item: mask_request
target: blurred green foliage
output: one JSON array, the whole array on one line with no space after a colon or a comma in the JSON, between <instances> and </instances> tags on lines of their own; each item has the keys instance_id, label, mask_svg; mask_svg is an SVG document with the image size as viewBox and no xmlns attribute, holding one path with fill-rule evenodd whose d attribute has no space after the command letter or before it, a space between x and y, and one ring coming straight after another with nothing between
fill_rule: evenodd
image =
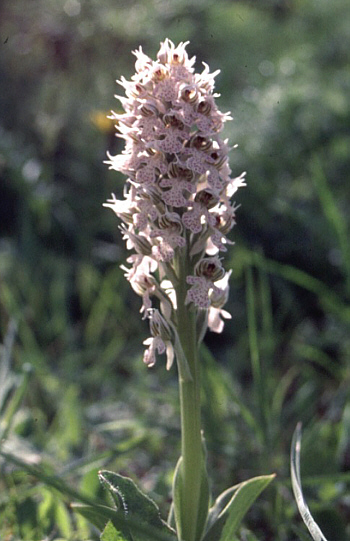
<instances>
[{"instance_id":1,"label":"blurred green foliage","mask_svg":"<svg viewBox=\"0 0 350 541\"><path fill-rule=\"evenodd\" d=\"M0 332L3 345L0 387L2 451L34 465L92 497L100 494L96 471L103 466L138 478L167 514L172 469L178 454L178 414L176 374L166 372L162 363L148 371L141 362L142 342L148 331L138 312L141 300L130 290L119 267L127 256L114 215L101 207L112 191L122 194L124 178L102 164L107 150L115 154L123 148L105 114L117 107L115 79L133 74L134 57L129 53L140 45L152 57L165 36L176 42L190 40L189 53L222 72L217 79L220 108L232 111L235 121L226 126L227 138L240 146L231 153L233 175L248 170L248 187L236 198L241 205L228 259L233 269L229 310L233 317L222 335L208 335L203 353L203 415L214 493L254 475L277 472L277 480L249 515L247 525L259 539L284 541L304 538L289 486L288 459L291 435L298 420L305 422L301 470L307 499L326 536L340 541L349 537L350 427L349 401L350 307L349 189L350 153L350 8L347 0L197 0L172 2L168 0L1 0L0 11ZM43 480L5 459L0 462L0 529L5 540L64 539L97 539L97 535L84 519L71 514L65 489L44 487ZM254 539L253 534L242 531L242 539ZM11 321L18 325L14 336Z\"/></svg>"}]
</instances>

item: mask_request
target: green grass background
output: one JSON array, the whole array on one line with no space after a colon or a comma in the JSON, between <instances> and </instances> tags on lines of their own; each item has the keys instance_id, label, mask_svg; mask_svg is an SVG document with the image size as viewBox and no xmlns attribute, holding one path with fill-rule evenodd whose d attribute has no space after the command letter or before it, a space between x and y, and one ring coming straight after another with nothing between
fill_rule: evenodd
<instances>
[{"instance_id":1,"label":"green grass background","mask_svg":"<svg viewBox=\"0 0 350 541\"><path fill-rule=\"evenodd\" d=\"M122 147L105 115L117 108L115 79L132 76L135 61L131 51L141 46L153 58L162 40L189 41L188 52L197 57L197 71L204 60L212 70L221 69L216 85L221 110L231 110L234 120L225 127L226 136L239 147L232 152L230 163L235 176L246 170L248 186L237 193L238 213L226 264L232 271L229 307L233 317L222 335L208 334L203 349L203 416L213 494L252 476L277 472L277 479L249 513L240 539L291 541L307 538L292 497L289 478L289 447L296 422L303 421L302 476L306 500L328 539L346 540L350 534L350 407L349 403L350 297L349 205L350 201L350 9L347 0L261 0L242 1L185 0L1 0L0 11L0 332L3 345L0 369L0 410L1 452L40 468L42 478L7 458L0 459L0 533L5 541L72 540L98 539L98 533L68 507L74 496L68 488L104 498L95 473L103 467L132 477L156 499L165 517L170 504L171 474L179 453L179 420L176 372L167 372L161 359L151 371L142 364L142 343L149 331L139 315L140 300L128 286L119 267L127 256L114 214L101 207L112 191L121 196L125 179L102 164L106 152L119 153Z\"/></svg>"}]
</instances>

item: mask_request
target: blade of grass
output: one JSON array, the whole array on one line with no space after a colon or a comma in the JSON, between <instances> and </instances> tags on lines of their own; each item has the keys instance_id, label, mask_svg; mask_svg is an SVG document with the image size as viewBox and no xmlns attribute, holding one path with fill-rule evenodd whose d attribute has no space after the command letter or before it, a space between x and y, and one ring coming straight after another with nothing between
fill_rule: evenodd
<instances>
[{"instance_id":1,"label":"blade of grass","mask_svg":"<svg viewBox=\"0 0 350 541\"><path fill-rule=\"evenodd\" d=\"M11 398L8 403L6 408L2 416L0 427L0 441L4 441L7 437L10 431L12 426L12 422L17 411L27 390L31 372L32 370L30 364L25 364L23 367L23 374L17 388L14 392Z\"/></svg>"},{"instance_id":2,"label":"blade of grass","mask_svg":"<svg viewBox=\"0 0 350 541\"><path fill-rule=\"evenodd\" d=\"M39 467L29 464L10 454L0 451L0 455L5 459L44 483L44 485L59 492L71 501L74 500L83 505L79 508L87 511L89 510L96 515L105 519L106 524L108 520L112 520L117 527L132 526L137 532L151 535L154 541L175 541L175 536L159 531L158 529L146 524L140 524L136 518L129 517L127 519L117 513L116 509L106 506L105 502L92 498L73 488L62 479L54 475L48 474ZM79 510L78 506L75 507Z\"/></svg>"},{"instance_id":3,"label":"blade of grass","mask_svg":"<svg viewBox=\"0 0 350 541\"><path fill-rule=\"evenodd\" d=\"M258 342L258 336L255 295L252 267L247 267L246 272L246 299L248 326L248 336L252 369L253 380L255 391L255 397L259 413L259 422L262 428L263 429L258 432L263 435L264 443L266 443L267 437L267 413L266 394L265 390L266 384L266 378L262 377L262 372L260 354Z\"/></svg>"},{"instance_id":4,"label":"blade of grass","mask_svg":"<svg viewBox=\"0 0 350 541\"><path fill-rule=\"evenodd\" d=\"M268 276L266 270L261 268L259 271L258 282L261 306L261 330L264 347L264 357L267 362L271 359L274 347L273 320L271 292Z\"/></svg>"},{"instance_id":5,"label":"blade of grass","mask_svg":"<svg viewBox=\"0 0 350 541\"><path fill-rule=\"evenodd\" d=\"M311 276L307 273L295 267L277 262L266 258L260 254L248 250L244 250L244 256L246 260L246 265L254 265L259 268L263 268L269 273L277 275L315 294L319 299L320 303L324 305L325 309L335 314L342 319L345 323L350 323L350 305L345 304L340 296L330 289L321 281Z\"/></svg>"},{"instance_id":6,"label":"blade of grass","mask_svg":"<svg viewBox=\"0 0 350 541\"><path fill-rule=\"evenodd\" d=\"M313 182L325 216L331 228L335 233L342 256L346 278L346 286L348 294L350 294L350 251L349 234L347 224L345 218L340 211L333 195L329 187L319 156L314 155L310 165Z\"/></svg>"},{"instance_id":7,"label":"blade of grass","mask_svg":"<svg viewBox=\"0 0 350 541\"><path fill-rule=\"evenodd\" d=\"M205 371L215 373L215 377L220 379L220 385L222 385L229 399L238 407L239 411L247 426L255 433L259 432L260 428L259 424L250 409L243 403L235 389L234 383L233 383L229 374L222 369L221 375L218 371L217 364L212 354L205 344L201 344L201 357L205 363ZM219 388L219 393L222 391Z\"/></svg>"},{"instance_id":8,"label":"blade of grass","mask_svg":"<svg viewBox=\"0 0 350 541\"><path fill-rule=\"evenodd\" d=\"M8 329L5 336L4 343L1 349L0 376L0 411L4 404L10 385L6 385L9 380L11 359L12 350L14 342L17 326L13 319L9 324Z\"/></svg>"}]
</instances>

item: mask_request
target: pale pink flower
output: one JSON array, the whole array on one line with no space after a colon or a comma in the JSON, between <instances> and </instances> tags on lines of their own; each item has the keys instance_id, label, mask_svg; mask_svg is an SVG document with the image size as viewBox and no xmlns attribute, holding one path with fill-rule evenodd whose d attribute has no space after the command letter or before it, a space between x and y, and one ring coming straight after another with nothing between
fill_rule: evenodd
<instances>
[{"instance_id":1,"label":"pale pink flower","mask_svg":"<svg viewBox=\"0 0 350 541\"><path fill-rule=\"evenodd\" d=\"M203 276L198 277L194 276L188 276L186 280L192 287L188 290L186 298L186 304L191 302L195 304L198 308L204 309L208 309L210 306L209 292L213 290L215 286L212 281Z\"/></svg>"},{"instance_id":2,"label":"pale pink flower","mask_svg":"<svg viewBox=\"0 0 350 541\"><path fill-rule=\"evenodd\" d=\"M152 307L151 296L156 295L157 286L157 282L151 272L156 269L156 264L152 258L138 254L134 254L126 260L133 265L130 269L124 266L120 267L125 271L125 276L130 283L131 286L136 293L142 297L142 304L140 312L144 314L143 319L147 317L148 310Z\"/></svg>"},{"instance_id":3,"label":"pale pink flower","mask_svg":"<svg viewBox=\"0 0 350 541\"><path fill-rule=\"evenodd\" d=\"M231 118L228 113L221 113L216 104L217 94L213 94L215 78L219 71L211 73L206 63L201 73L194 73L195 58L189 58L186 51L187 41L176 46L167 38L161 45L156 60L152 60L140 48L134 52L136 59L136 71L129 82L123 77L117 82L125 89L125 96L116 96L125 112L120 113L112 112L111 118L115 119L117 136L125 140L125 148L119 156L108 156L108 167L127 175L124 200L120 201L114 196L104 205L111 208L123 222L121 229L128 248L135 252L127 261L133 266L125 271L132 288L142 297L142 315L149 317L152 337L145 344L149 346L143 359L150 366L154 364L156 355L167 352L167 367L172 363L172 347L176 340L175 331L165 333L162 318L171 326L175 320L176 302L174 291L177 277L174 262L176 256L189 258L193 263L193 269L186 278L188 286L186 304L192 303L195 309L208 311L208 326L214 331L221 332L224 320L230 316L222 308L228 297L228 283L220 284L225 272L216 254L232 244L227 235L235 223L235 212L237 208L230 200L239 187L245 186L244 174L231 180L228 161L229 145L220 136L224 123ZM151 307L155 297L163 314Z\"/></svg>"},{"instance_id":4,"label":"pale pink flower","mask_svg":"<svg viewBox=\"0 0 350 541\"><path fill-rule=\"evenodd\" d=\"M150 324L151 337L142 342L150 347L144 352L144 362L150 367L154 365L156 361L156 353L161 354L166 352L167 360L166 367L168 371L173 364L174 354L174 350L171 339L172 335L171 329L164 317L160 313L157 309L150 309L148 313Z\"/></svg>"},{"instance_id":5,"label":"pale pink flower","mask_svg":"<svg viewBox=\"0 0 350 541\"><path fill-rule=\"evenodd\" d=\"M221 291L215 283L224 277L225 272L218 257L207 257L209 258L204 258L197 263L195 267L195 276L188 276L186 280L192 287L188 290L186 298L186 304L191 302L200 309L209 309L211 302L209 293L214 293L219 294Z\"/></svg>"},{"instance_id":6,"label":"pale pink flower","mask_svg":"<svg viewBox=\"0 0 350 541\"><path fill-rule=\"evenodd\" d=\"M148 367L153 367L156 362L156 353L161 354L166 351L166 346L164 342L158 335L157 337L150 337L143 342L144 345L150 346L145 350L143 360Z\"/></svg>"},{"instance_id":7,"label":"pale pink flower","mask_svg":"<svg viewBox=\"0 0 350 541\"><path fill-rule=\"evenodd\" d=\"M229 292L229 288L228 281L232 271L228 271L222 279L216 282L216 289L211 292L210 299L210 303L211 303L208 314L208 326L211 331L219 333L223 332L224 324L224 319L231 319L231 314L230 314L222 308L226 303L228 299Z\"/></svg>"}]
</instances>

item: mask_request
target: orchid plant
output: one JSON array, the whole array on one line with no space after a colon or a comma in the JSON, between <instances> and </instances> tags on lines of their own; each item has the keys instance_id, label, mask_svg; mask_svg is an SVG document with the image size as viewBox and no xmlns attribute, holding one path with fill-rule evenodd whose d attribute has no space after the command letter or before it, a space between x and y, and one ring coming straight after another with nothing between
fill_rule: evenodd
<instances>
[{"instance_id":1,"label":"orchid plant","mask_svg":"<svg viewBox=\"0 0 350 541\"><path fill-rule=\"evenodd\" d=\"M255 499L272 479L272 475L255 478L227 490L212 503L206 467L205 443L201 428L200 346L207 329L220 333L230 315L224 308L229 292L230 271L226 271L221 257L233 243L227 236L235 224L237 205L230 200L238 189L245 185L245 173L232 179L228 161L229 143L220 137L224 124L232 117L217 108L214 80L219 71L211 73L207 64L200 74L194 71L195 57L189 58L186 51L187 43L174 44L167 38L161 45L155 61L144 54L141 47L136 52L136 72L129 82L123 78L118 82L125 89L125 96L117 96L123 108L123 113L112 113L118 136L125 140L125 148L120 155L107 157L109 167L126 175L124 199L119 201L114 195L105 205L114 211L121 221L120 229L128 247L132 252L123 269L132 288L142 299L141 314L149 321L150 337L143 342L146 346L143 359L148 368L154 366L158 355L166 354L166 369L171 369L176 361L178 375L181 417L181 456L175 469L173 485L173 502L167 523L162 520L154 503L136 487L132 481L112 472L100 471L100 479L111 492L116 506L103 516L110 519L103 533L103 539L170 539L182 541L232 541L244 515Z\"/></svg>"}]
</instances>

